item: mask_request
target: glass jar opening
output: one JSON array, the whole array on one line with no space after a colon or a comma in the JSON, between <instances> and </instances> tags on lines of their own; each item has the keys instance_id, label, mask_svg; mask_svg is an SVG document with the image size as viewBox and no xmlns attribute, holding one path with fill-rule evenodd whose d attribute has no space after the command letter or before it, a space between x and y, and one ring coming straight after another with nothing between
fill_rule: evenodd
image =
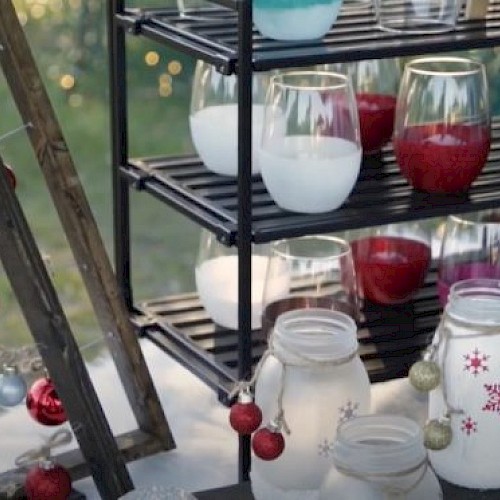
<instances>
[{"instance_id":1,"label":"glass jar opening","mask_svg":"<svg viewBox=\"0 0 500 500\"><path fill-rule=\"evenodd\" d=\"M496 325L500 324L500 280L484 278L485 279L470 279L457 282L451 286L448 303L446 310L450 315L467 323L475 323L483 325Z\"/></svg>"},{"instance_id":2,"label":"glass jar opening","mask_svg":"<svg viewBox=\"0 0 500 500\"><path fill-rule=\"evenodd\" d=\"M333 460L336 467L352 470L360 474L380 474L410 470L425 461L426 453L423 443L422 431L417 423L405 417L389 415L366 415L345 422L339 426L333 452Z\"/></svg>"},{"instance_id":3,"label":"glass jar opening","mask_svg":"<svg viewBox=\"0 0 500 500\"><path fill-rule=\"evenodd\" d=\"M288 363L302 365L308 365L307 360L321 362L350 361L351 357L355 355L358 345L356 334L357 328L353 319L342 312L316 308L309 308L289 311L278 316L274 329L273 338L274 347L285 357Z\"/></svg>"},{"instance_id":4,"label":"glass jar opening","mask_svg":"<svg viewBox=\"0 0 500 500\"><path fill-rule=\"evenodd\" d=\"M450 215L450 220L457 224L474 226L475 225L483 225L500 226L500 211L495 209L490 210L458 215Z\"/></svg>"}]
</instances>

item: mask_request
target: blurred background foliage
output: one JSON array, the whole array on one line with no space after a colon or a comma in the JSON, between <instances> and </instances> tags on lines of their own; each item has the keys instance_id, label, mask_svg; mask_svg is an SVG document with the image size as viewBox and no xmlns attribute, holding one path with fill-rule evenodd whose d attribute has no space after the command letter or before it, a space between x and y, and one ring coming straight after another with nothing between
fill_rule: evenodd
<instances>
[{"instance_id":1,"label":"blurred background foliage","mask_svg":"<svg viewBox=\"0 0 500 500\"><path fill-rule=\"evenodd\" d=\"M107 1L99 0L14 0L20 20L25 29L36 60L45 82L109 252L112 254L112 223L109 120L108 64L106 22ZM140 38L127 37L130 151L132 155L149 155L187 152L192 150L188 126L188 114L192 73L196 62L190 57ZM134 291L138 299L194 289L193 267L198 247L198 227L148 195L134 192L131 197L132 215ZM0 153L14 168L19 182L17 192L42 251L49 255L55 283L77 338L82 345L100 335L83 286L25 133L20 133L0 143ZM0 343L9 346L30 343L31 338L3 272L0 276ZM494 114L500 111L500 93L496 81L500 66L500 52L493 50L471 51L470 56L485 62L491 79L491 103ZM2 107L0 135L22 124L3 76L0 80L0 100ZM147 6L166 6L165 0L149 0ZM130 5L147 5L137 0Z\"/></svg>"}]
</instances>

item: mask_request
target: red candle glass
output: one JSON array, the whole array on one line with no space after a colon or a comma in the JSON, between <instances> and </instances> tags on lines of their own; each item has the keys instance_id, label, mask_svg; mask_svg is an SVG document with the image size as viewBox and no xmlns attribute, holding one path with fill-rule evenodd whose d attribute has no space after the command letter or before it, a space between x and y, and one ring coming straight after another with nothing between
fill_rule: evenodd
<instances>
[{"instance_id":1,"label":"red candle glass","mask_svg":"<svg viewBox=\"0 0 500 500\"><path fill-rule=\"evenodd\" d=\"M356 97L360 125L362 148L365 155L377 153L392 137L398 88L400 79L400 64L398 59L380 59L333 65L335 69L351 77Z\"/></svg>"},{"instance_id":2,"label":"red candle glass","mask_svg":"<svg viewBox=\"0 0 500 500\"><path fill-rule=\"evenodd\" d=\"M500 210L468 214L463 216L451 216L447 218L444 228L440 254L438 278L438 289L439 299L442 306L446 305L450 288L455 282L467 279L481 279L485 278L500 279Z\"/></svg>"},{"instance_id":3,"label":"red candle glass","mask_svg":"<svg viewBox=\"0 0 500 500\"><path fill-rule=\"evenodd\" d=\"M357 288L361 298L378 304L387 305L401 304L407 302L423 284L430 264L431 254L430 239L425 231L416 224L407 225L393 225L377 228L369 228L363 231L352 241L351 245L357 280Z\"/></svg>"},{"instance_id":4,"label":"red candle glass","mask_svg":"<svg viewBox=\"0 0 500 500\"><path fill-rule=\"evenodd\" d=\"M459 193L467 190L480 173L486 162L490 147L490 122L488 89L484 66L480 63L468 59L449 57L436 57L415 60L406 65L398 98L393 141L396 158L402 173L414 188L431 193Z\"/></svg>"}]
</instances>

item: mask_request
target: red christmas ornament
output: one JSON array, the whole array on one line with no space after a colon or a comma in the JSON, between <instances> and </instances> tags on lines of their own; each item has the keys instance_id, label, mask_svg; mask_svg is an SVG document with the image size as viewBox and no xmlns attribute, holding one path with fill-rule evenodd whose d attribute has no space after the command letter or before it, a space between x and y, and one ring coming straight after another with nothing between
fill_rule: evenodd
<instances>
[{"instance_id":1,"label":"red christmas ornament","mask_svg":"<svg viewBox=\"0 0 500 500\"><path fill-rule=\"evenodd\" d=\"M29 470L26 477L25 484L25 490L28 500L66 500L70 495L72 490L71 479L69 473L64 467L54 464L51 460L46 460Z\"/></svg>"},{"instance_id":2,"label":"red christmas ornament","mask_svg":"<svg viewBox=\"0 0 500 500\"><path fill-rule=\"evenodd\" d=\"M262 413L259 407L254 402L251 394L247 391L243 391L239 393L238 400L231 408L229 416L230 425L235 431L242 435L247 435L252 433L259 428L262 421Z\"/></svg>"},{"instance_id":3,"label":"red christmas ornament","mask_svg":"<svg viewBox=\"0 0 500 500\"><path fill-rule=\"evenodd\" d=\"M263 460L270 461L279 457L284 450L285 442L279 426L271 422L267 427L260 428L254 435L252 441L252 447L256 456Z\"/></svg>"},{"instance_id":4,"label":"red christmas ornament","mask_svg":"<svg viewBox=\"0 0 500 500\"><path fill-rule=\"evenodd\" d=\"M65 422L67 418L65 411L52 382L50 378L44 377L34 382L27 394L26 401L26 405L30 415L38 422L44 425L51 426L59 425Z\"/></svg>"},{"instance_id":5,"label":"red christmas ornament","mask_svg":"<svg viewBox=\"0 0 500 500\"><path fill-rule=\"evenodd\" d=\"M7 178L12 189L15 190L17 186L17 179L13 170L9 165L5 164L4 163L5 172L7 176Z\"/></svg>"}]
</instances>

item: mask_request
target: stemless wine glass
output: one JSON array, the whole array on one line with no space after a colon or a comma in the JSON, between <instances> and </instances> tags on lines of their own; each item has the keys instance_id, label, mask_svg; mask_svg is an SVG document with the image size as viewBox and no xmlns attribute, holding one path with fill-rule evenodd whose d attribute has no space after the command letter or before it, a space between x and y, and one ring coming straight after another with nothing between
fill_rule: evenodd
<instances>
[{"instance_id":1,"label":"stemless wine glass","mask_svg":"<svg viewBox=\"0 0 500 500\"><path fill-rule=\"evenodd\" d=\"M459 9L462 4L462 0L405 0L395 3L394 0L375 0L375 10L379 27L382 31L412 33L414 34L425 33L439 33L449 31L455 28Z\"/></svg>"},{"instance_id":2,"label":"stemless wine glass","mask_svg":"<svg viewBox=\"0 0 500 500\"><path fill-rule=\"evenodd\" d=\"M326 70L336 70L351 77L352 83L355 91L361 134L361 141L364 155L377 153L392 138L397 95L401 74L399 58L391 59L378 59L328 65Z\"/></svg>"},{"instance_id":3,"label":"stemless wine glass","mask_svg":"<svg viewBox=\"0 0 500 500\"><path fill-rule=\"evenodd\" d=\"M431 257L430 233L418 222L413 222L361 229L355 233L350 241L357 278L357 289L362 299L384 305L400 304L408 301L423 284L429 268Z\"/></svg>"},{"instance_id":4,"label":"stemless wine glass","mask_svg":"<svg viewBox=\"0 0 500 500\"><path fill-rule=\"evenodd\" d=\"M195 278L197 291L204 308L215 323L226 328L238 330L238 253L236 247L228 247L219 242L213 233L203 229L200 236L200 243L198 257L195 269ZM261 325L263 289L266 276L269 253L269 245L253 245L252 250L251 265L252 269L251 300L252 311L251 316L251 329L259 329ZM277 273L272 283L269 294L274 297L279 297L288 293L289 285L288 275Z\"/></svg>"},{"instance_id":5,"label":"stemless wine glass","mask_svg":"<svg viewBox=\"0 0 500 500\"><path fill-rule=\"evenodd\" d=\"M317 235L276 241L271 244L262 300L263 304L262 329L266 336L270 333L278 316L286 311L304 308L317 308L335 310L348 314L355 320L359 319L359 303L356 291L356 280L350 245L344 240L333 236ZM284 294L283 286L286 282L288 286Z\"/></svg>"},{"instance_id":6,"label":"stemless wine glass","mask_svg":"<svg viewBox=\"0 0 500 500\"><path fill-rule=\"evenodd\" d=\"M448 217L445 224L440 253L438 276L438 290L440 302L443 307L446 305L450 287L456 282L468 279L483 278L500 279L500 209L461 215L453 215Z\"/></svg>"},{"instance_id":7,"label":"stemless wine glass","mask_svg":"<svg viewBox=\"0 0 500 500\"><path fill-rule=\"evenodd\" d=\"M488 89L484 65L468 59L452 57L433 57L414 60L406 65L398 97L393 141L396 158L402 173L416 189L436 193L459 193L467 190L484 167L490 148L490 118Z\"/></svg>"},{"instance_id":8,"label":"stemless wine glass","mask_svg":"<svg viewBox=\"0 0 500 500\"><path fill-rule=\"evenodd\" d=\"M284 209L304 213L320 213L338 208L346 200L353 188L359 174L361 158L361 148L358 115L350 78L339 73L306 71L294 71L277 75L272 78L266 100L261 145L259 151L259 161L264 184L277 205Z\"/></svg>"},{"instance_id":9,"label":"stemless wine glass","mask_svg":"<svg viewBox=\"0 0 500 500\"><path fill-rule=\"evenodd\" d=\"M228 13L228 9L219 5L210 2L206 0L177 0L177 6L180 16L186 19L208 22L221 21L221 13Z\"/></svg>"},{"instance_id":10,"label":"stemless wine glass","mask_svg":"<svg viewBox=\"0 0 500 500\"><path fill-rule=\"evenodd\" d=\"M214 66L198 60L193 79L189 122L192 139L196 150L208 169L221 175L236 176L238 172L237 148L238 140L238 110L237 77L233 75L223 75L216 70ZM253 152L252 173L259 173L259 168L256 150L261 139L265 97L271 75L267 73L253 73L252 132Z\"/></svg>"}]
</instances>

